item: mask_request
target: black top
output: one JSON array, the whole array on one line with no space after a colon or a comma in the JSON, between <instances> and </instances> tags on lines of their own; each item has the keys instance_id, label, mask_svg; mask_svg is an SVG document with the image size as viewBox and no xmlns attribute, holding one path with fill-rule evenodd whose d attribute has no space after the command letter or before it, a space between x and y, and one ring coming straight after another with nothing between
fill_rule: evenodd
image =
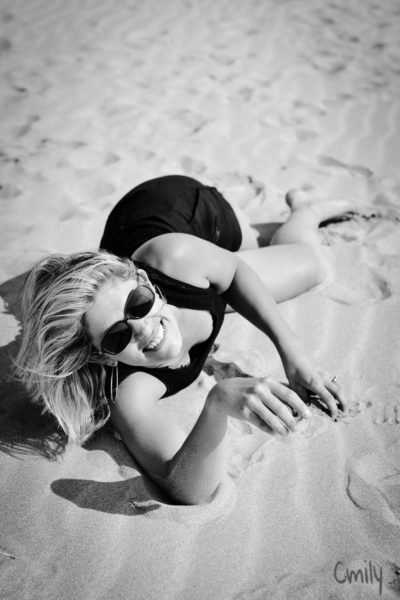
<instances>
[{"instance_id":1,"label":"black top","mask_svg":"<svg viewBox=\"0 0 400 600\"><path fill-rule=\"evenodd\" d=\"M134 261L138 267L145 270L151 282L159 288L168 303L177 307L209 311L213 320L213 329L209 338L203 342L193 346L189 352L190 362L187 366L176 368L163 367L157 368L135 367L127 365L121 362L118 363L118 379L120 383L130 375L138 371L149 373L164 383L167 389L163 397L170 396L187 387L198 377L224 320L226 302L211 286L207 288L200 288L175 279L164 274L146 264Z\"/></svg>"}]
</instances>

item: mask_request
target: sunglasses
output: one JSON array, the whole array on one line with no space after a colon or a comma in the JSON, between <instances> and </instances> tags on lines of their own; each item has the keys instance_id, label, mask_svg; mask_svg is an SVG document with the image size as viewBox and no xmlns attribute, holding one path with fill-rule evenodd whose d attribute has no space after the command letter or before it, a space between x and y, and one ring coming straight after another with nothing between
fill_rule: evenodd
<instances>
[{"instance_id":1,"label":"sunglasses","mask_svg":"<svg viewBox=\"0 0 400 600\"><path fill-rule=\"evenodd\" d=\"M140 285L129 293L124 310L125 318L111 325L106 331L101 342L101 352L113 355L118 354L124 350L129 343L132 335L132 330L127 322L130 318L136 320L142 318L149 314L155 302L156 294L151 288L146 285Z\"/></svg>"}]
</instances>

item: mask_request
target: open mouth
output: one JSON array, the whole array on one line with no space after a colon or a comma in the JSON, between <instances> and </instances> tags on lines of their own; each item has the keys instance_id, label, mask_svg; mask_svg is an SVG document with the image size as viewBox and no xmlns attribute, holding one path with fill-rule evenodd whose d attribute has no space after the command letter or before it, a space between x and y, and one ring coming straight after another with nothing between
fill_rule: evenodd
<instances>
[{"instance_id":1,"label":"open mouth","mask_svg":"<svg viewBox=\"0 0 400 600\"><path fill-rule=\"evenodd\" d=\"M152 336L151 341L143 348L143 352L152 352L157 351L163 340L165 335L165 329L161 321L160 321L159 325Z\"/></svg>"}]
</instances>

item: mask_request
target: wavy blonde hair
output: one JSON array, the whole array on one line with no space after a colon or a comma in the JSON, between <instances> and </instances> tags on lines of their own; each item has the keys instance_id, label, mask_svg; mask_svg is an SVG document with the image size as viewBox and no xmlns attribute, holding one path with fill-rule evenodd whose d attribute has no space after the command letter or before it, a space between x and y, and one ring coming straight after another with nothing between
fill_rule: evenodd
<instances>
[{"instance_id":1,"label":"wavy blonde hair","mask_svg":"<svg viewBox=\"0 0 400 600\"><path fill-rule=\"evenodd\" d=\"M71 442L81 444L107 421L110 413L105 392L106 369L87 336L85 325L85 314L94 301L99 288L107 281L113 278L127 279L138 276L136 266L130 259L120 258L104 251L75 253L71 255L55 254L40 260L31 270L25 283L22 300L23 330L22 344L15 362L17 373L31 395L33 401L42 405L44 411L54 415Z\"/></svg>"}]
</instances>

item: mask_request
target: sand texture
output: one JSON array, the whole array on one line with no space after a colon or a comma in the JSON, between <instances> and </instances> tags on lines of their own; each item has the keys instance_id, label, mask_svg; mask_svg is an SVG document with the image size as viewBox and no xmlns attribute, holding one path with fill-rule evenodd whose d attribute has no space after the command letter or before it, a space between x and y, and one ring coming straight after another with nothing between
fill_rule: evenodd
<instances>
[{"instance_id":1,"label":"sand texture","mask_svg":"<svg viewBox=\"0 0 400 600\"><path fill-rule=\"evenodd\" d=\"M0 361L0 598L6 600L346 600L400 597L400 5L397 0L291 0L162 0L2 1L0 6L1 140ZM316 410L310 420L285 439L269 436L241 422L230 422L225 481L209 506L170 506L148 483L121 442L104 430L83 448L68 445L9 375L20 329L17 302L18 290L33 261L49 253L96 248L109 210L124 193L147 178L170 173L188 174L218 187L256 224L281 222L286 218L285 191L296 186L313 186L321 198L343 197L354 200L358 213L351 221L332 223L321 230L322 250L334 276L328 285L281 305L283 314L318 358L343 383L350 401L349 416L336 422ZM284 378L282 368L272 344L237 314L229 314L217 341L219 345L197 383L164 403L189 432L215 379L243 372Z\"/></svg>"}]
</instances>

